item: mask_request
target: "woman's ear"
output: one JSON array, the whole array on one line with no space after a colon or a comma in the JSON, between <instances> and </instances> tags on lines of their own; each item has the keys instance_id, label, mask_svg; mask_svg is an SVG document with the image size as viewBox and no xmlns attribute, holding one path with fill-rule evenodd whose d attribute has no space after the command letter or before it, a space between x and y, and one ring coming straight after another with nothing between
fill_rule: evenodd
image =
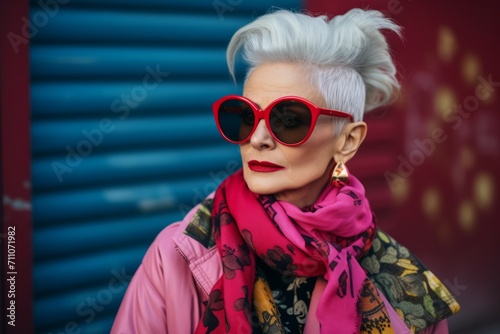
<instances>
[{"instance_id":1,"label":"woman's ear","mask_svg":"<svg viewBox=\"0 0 500 334\"><path fill-rule=\"evenodd\" d=\"M336 162L343 161L341 162L345 163L350 160L356 153L361 144L365 138L367 133L367 124L364 122L354 122L346 125L343 130L338 139L338 144L336 153L334 154L334 158Z\"/></svg>"}]
</instances>

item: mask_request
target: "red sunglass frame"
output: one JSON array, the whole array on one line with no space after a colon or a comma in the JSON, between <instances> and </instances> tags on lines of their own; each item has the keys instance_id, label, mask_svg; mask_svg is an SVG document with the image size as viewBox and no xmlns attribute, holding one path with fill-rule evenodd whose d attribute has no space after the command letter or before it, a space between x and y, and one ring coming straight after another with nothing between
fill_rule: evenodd
<instances>
[{"instance_id":1,"label":"red sunglass frame","mask_svg":"<svg viewBox=\"0 0 500 334\"><path fill-rule=\"evenodd\" d=\"M296 96L284 96L272 101L263 111L256 103L245 97L237 95L229 95L221 98L214 103L212 107L217 127L223 138L232 143L239 144L243 143L249 140L255 131L261 119L264 119L266 125L269 132L274 139L282 145L291 146L297 146L302 144L308 140L316 124L317 119L320 115L324 115L334 117L347 118L353 123L353 116L345 112L331 109L320 108L316 106L311 102L304 98ZM276 136L272 130L270 124L269 116L273 108L279 103L291 100L300 102L307 106L311 113L311 125L306 136L300 142L291 144L283 142L278 138ZM247 103L251 108L255 117L254 125L247 138L243 140L237 141L232 140L227 137L222 130L219 121L219 110L221 105L228 100L238 100Z\"/></svg>"}]
</instances>

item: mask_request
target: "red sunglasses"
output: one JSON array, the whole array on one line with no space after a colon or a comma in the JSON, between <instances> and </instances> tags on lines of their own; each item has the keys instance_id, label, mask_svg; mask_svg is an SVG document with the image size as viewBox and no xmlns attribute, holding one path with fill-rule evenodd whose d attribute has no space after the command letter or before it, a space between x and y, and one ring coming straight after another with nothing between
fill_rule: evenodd
<instances>
[{"instance_id":1,"label":"red sunglasses","mask_svg":"<svg viewBox=\"0 0 500 334\"><path fill-rule=\"evenodd\" d=\"M213 104L213 111L217 126L223 137L229 142L239 144L248 141L256 129L260 119L264 119L267 127L275 140L280 143L287 146L296 146L305 142L310 136L313 130L319 115L324 115L336 117L347 118L352 122L354 118L349 114L341 111L319 108L309 101L303 98L294 96L287 96L276 99L263 110L256 104L250 100L244 97L235 95L229 95L220 99Z\"/></svg>"}]
</instances>

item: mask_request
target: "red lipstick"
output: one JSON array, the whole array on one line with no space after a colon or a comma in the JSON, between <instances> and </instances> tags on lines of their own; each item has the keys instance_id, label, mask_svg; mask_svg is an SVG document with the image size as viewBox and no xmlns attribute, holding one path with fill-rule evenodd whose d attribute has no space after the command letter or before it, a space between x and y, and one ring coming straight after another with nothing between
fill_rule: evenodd
<instances>
[{"instance_id":1,"label":"red lipstick","mask_svg":"<svg viewBox=\"0 0 500 334\"><path fill-rule=\"evenodd\" d=\"M279 165L274 164L270 162L264 161L260 161L252 160L248 162L248 166L250 170L257 172L262 172L266 173L271 172L275 172L284 169L284 167Z\"/></svg>"}]
</instances>

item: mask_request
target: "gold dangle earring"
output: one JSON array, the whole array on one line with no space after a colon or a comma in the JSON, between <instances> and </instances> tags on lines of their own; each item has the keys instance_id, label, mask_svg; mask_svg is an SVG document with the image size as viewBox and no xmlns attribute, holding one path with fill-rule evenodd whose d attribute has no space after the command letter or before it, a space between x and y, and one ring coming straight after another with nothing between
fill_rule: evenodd
<instances>
[{"instance_id":1,"label":"gold dangle earring","mask_svg":"<svg viewBox=\"0 0 500 334\"><path fill-rule=\"evenodd\" d=\"M349 183L349 173L347 168L343 162L339 161L333 169L332 173L331 178L330 184L335 187L340 188L344 186Z\"/></svg>"}]
</instances>

